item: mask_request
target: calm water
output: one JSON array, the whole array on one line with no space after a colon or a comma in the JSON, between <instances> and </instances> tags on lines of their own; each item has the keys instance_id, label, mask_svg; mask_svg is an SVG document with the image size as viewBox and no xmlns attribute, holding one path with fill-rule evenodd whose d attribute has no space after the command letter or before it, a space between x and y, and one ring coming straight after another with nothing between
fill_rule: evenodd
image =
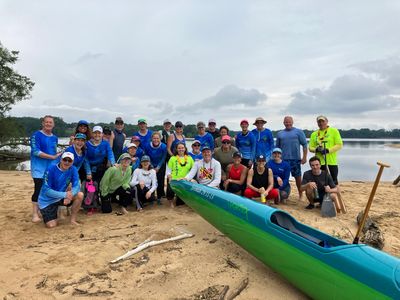
<instances>
[{"instance_id":1,"label":"calm water","mask_svg":"<svg viewBox=\"0 0 400 300\"><path fill-rule=\"evenodd\" d=\"M371 181L375 180L378 169L376 162L381 161L391 165L391 168L386 168L383 173L382 178L383 181L393 181L400 173L400 149L398 148L389 147L388 144L400 144L400 139L392 140L382 140L344 139L344 146L338 155L339 159L339 180L343 181L354 180L358 180ZM30 170L30 165L29 161L19 163L0 163L0 169L7 170ZM303 172L309 169L308 164L302 167Z\"/></svg>"}]
</instances>

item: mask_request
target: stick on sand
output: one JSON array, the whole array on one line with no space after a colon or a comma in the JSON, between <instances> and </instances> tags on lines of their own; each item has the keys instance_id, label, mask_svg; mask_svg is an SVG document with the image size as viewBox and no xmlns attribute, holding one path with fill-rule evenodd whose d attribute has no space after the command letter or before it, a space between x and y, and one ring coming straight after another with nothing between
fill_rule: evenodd
<instances>
[{"instance_id":1,"label":"stick on sand","mask_svg":"<svg viewBox=\"0 0 400 300\"><path fill-rule=\"evenodd\" d=\"M149 241L147 240L134 249L129 251L123 255L111 261L110 263L115 263L119 261L127 258L143 250L153 246L169 242L187 238L193 237L193 234L189 233L185 233L178 236L170 238L157 241Z\"/></svg>"}]
</instances>

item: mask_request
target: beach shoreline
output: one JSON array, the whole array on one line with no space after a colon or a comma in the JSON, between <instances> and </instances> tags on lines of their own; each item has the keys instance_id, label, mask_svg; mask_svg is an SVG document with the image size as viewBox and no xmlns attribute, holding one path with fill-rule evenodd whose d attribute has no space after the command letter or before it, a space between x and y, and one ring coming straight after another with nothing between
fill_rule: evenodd
<instances>
[{"instance_id":1,"label":"beach shoreline","mask_svg":"<svg viewBox=\"0 0 400 300\"><path fill-rule=\"evenodd\" d=\"M126 217L113 214L95 214L89 217L80 212L78 219L84 224L78 227L69 225L65 219L56 229L46 229L43 224L30 223L30 198L33 188L33 182L28 171L0 171L0 222L2 229L0 248L0 295L7 298L66 299L79 296L86 297L128 299L195 299L204 289L210 294L228 284L232 291L244 278L249 278L249 285L237 299L263 299L267 293L269 299L308 299L305 295L272 270L264 265L209 224L188 207L169 208L165 199L162 206L146 207L143 213L134 212L132 207ZM349 212L332 219L322 218L317 209L305 211L306 201L298 202L296 189L292 181L292 194L287 204L278 206L294 216L298 221L345 240L351 242L356 231L356 215L365 208L373 182L350 181L341 183L342 194ZM400 197L400 189L389 182L381 182L371 208L370 216L379 218L378 224L385 237L385 252L400 258L400 207L397 201ZM193 233L194 237L149 248L124 261L114 264L109 262L149 238L157 240L179 235L183 230Z\"/></svg>"}]
</instances>

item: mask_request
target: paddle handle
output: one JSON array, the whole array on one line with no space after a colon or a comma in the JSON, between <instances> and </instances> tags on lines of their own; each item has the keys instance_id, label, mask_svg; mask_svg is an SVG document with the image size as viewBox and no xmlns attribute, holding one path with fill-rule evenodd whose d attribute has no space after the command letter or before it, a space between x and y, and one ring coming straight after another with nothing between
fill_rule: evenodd
<instances>
[{"instance_id":1,"label":"paddle handle","mask_svg":"<svg viewBox=\"0 0 400 300\"><path fill-rule=\"evenodd\" d=\"M355 237L353 241L353 244L358 244L361 231L365 224L371 205L379 183L380 181L381 176L385 167L390 167L389 165L381 162L377 162L377 163L380 167L376 178L372 189L370 195L366 208L365 208L363 216L359 226Z\"/></svg>"}]
</instances>

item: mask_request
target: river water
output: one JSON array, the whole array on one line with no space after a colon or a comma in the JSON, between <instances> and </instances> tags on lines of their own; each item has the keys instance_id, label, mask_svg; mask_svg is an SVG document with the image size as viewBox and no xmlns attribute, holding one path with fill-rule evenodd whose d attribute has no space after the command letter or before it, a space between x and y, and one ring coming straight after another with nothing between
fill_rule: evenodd
<instances>
[{"instance_id":1,"label":"river water","mask_svg":"<svg viewBox=\"0 0 400 300\"><path fill-rule=\"evenodd\" d=\"M389 147L390 144L395 144L400 145L400 139L389 139L385 140L377 139L344 139L344 145L338 154L339 166L339 181L359 180L368 181L374 181L378 170L377 161L381 161L392 166L384 170L381 181L393 181L400 173L400 148ZM30 170L30 161L25 161L17 163L14 162L0 163L0 169L5 170ZM303 172L309 169L308 164L301 167ZM60 143L68 141L68 139L60 139ZM191 140L189 141L188 145L190 149ZM308 157L312 157L310 153Z\"/></svg>"}]
</instances>

